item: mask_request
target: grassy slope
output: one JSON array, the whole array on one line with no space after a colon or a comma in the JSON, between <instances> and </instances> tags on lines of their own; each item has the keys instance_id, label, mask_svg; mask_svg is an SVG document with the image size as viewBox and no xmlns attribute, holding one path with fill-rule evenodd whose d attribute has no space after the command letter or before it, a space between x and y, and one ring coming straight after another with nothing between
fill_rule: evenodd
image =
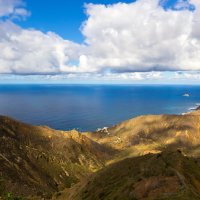
<instances>
[{"instance_id":1,"label":"grassy slope","mask_svg":"<svg viewBox=\"0 0 200 200\"><path fill-rule=\"evenodd\" d=\"M126 156L134 156L143 155L150 152L155 153L163 150L168 147L176 149L176 148L180 148L184 151L189 155L198 156L200 147L200 116L196 114L194 116L192 113L189 115L149 115L137 117L127 121L121 123L115 126L110 128L106 131L104 130L92 133L85 133L86 136L99 143L119 150L122 152L121 157L123 158Z\"/></svg>"}]
</instances>

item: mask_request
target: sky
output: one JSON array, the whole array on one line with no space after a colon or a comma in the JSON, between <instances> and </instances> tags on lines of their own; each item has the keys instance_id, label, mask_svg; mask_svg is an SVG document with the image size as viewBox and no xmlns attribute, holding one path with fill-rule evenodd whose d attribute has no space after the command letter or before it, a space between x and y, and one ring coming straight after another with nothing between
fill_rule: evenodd
<instances>
[{"instance_id":1,"label":"sky","mask_svg":"<svg viewBox=\"0 0 200 200\"><path fill-rule=\"evenodd\" d=\"M67 1L65 0L49 0L51 1L43 0L26 0L26 8L32 12L31 16L26 20L16 22L24 28L28 28L33 27L40 30L44 32L52 31L56 33L65 39L72 40L72 41L81 43L85 39L81 33L80 28L81 25L87 18L85 11L84 5L88 3L101 4L107 5L120 2L115 0L84 0L86 1L80 0ZM129 3L133 2L133 0L126 0L125 3Z\"/></svg>"},{"instance_id":2,"label":"sky","mask_svg":"<svg viewBox=\"0 0 200 200\"><path fill-rule=\"evenodd\" d=\"M162 83L167 84L200 84L200 0L124 0L120 1L114 0L75 0L71 1L61 0L0 0L0 83L98 83L102 84L106 83L117 83L158 84Z\"/></svg>"}]
</instances>

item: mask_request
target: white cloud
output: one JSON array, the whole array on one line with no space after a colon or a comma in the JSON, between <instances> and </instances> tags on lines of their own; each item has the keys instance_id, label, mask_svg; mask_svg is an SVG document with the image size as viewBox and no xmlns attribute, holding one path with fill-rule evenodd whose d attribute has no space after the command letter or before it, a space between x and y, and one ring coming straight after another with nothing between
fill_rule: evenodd
<instances>
[{"instance_id":1,"label":"white cloud","mask_svg":"<svg viewBox=\"0 0 200 200\"><path fill-rule=\"evenodd\" d=\"M72 64L80 58L81 63L82 59L81 53L83 46L64 39L52 32L44 33L38 30L30 29L24 29L13 23L12 20L14 18L24 18L29 12L23 8L24 2L20 0L0 0L0 47L1 51L0 58L0 73L11 74L49 74L70 73L74 72L75 73L85 71L85 67L79 67Z\"/></svg>"},{"instance_id":2,"label":"white cloud","mask_svg":"<svg viewBox=\"0 0 200 200\"><path fill-rule=\"evenodd\" d=\"M182 80L180 79L194 81L196 80L199 81L200 79L200 73L198 72L176 72L173 78L175 79Z\"/></svg>"},{"instance_id":3,"label":"white cloud","mask_svg":"<svg viewBox=\"0 0 200 200\"><path fill-rule=\"evenodd\" d=\"M111 70L120 72L137 71L145 71L156 70L160 71L165 70L200 70L200 63L199 59L200 55L200 29L198 25L197 19L199 15L199 2L193 1L197 9L193 12L188 10L178 11L169 10L165 11L162 7L158 5L158 1L154 0L140 0L132 4L120 3L108 6L91 4L87 5L87 13L89 17L83 26L83 33L86 39L90 53L88 55L88 62L90 66L94 66L98 69L108 68Z\"/></svg>"},{"instance_id":4,"label":"white cloud","mask_svg":"<svg viewBox=\"0 0 200 200\"><path fill-rule=\"evenodd\" d=\"M24 7L25 7L25 3L21 0L0 0L0 17L4 16L5 18L5 16L14 17L21 17L23 18L29 15L31 13L27 11Z\"/></svg>"},{"instance_id":5,"label":"white cloud","mask_svg":"<svg viewBox=\"0 0 200 200\"><path fill-rule=\"evenodd\" d=\"M87 81L89 80L92 81L99 81L103 82L108 81L119 81L121 80L131 82L138 82L146 80L160 80L164 77L163 76L161 72L132 72L130 73L116 73L118 74L110 73L103 74L101 73L92 73L74 74L56 75L51 76L46 76L46 80L53 81L73 80Z\"/></svg>"},{"instance_id":6,"label":"white cloud","mask_svg":"<svg viewBox=\"0 0 200 200\"><path fill-rule=\"evenodd\" d=\"M3 73L26 74L50 74L66 72L72 72L77 70L77 66L70 66L70 62L74 60L78 59L78 55L81 48L81 46L70 41L64 40L57 35L53 33L49 32L46 34L36 30L30 30L22 29L9 21L0 23L0 47L1 51L0 58L0 72Z\"/></svg>"},{"instance_id":7,"label":"white cloud","mask_svg":"<svg viewBox=\"0 0 200 200\"><path fill-rule=\"evenodd\" d=\"M196 9L192 12L186 9L181 11L168 10L166 11L160 6L158 0L139 0L130 4L123 3L119 3L107 6L90 4L86 5L86 10L88 18L82 26L82 32L85 37L85 44L78 44L64 39L52 32L44 33L40 31L32 29L24 29L18 26L11 21L14 18L27 16L29 12L24 7L24 2L20 0L0 0L0 17L7 17L7 20L0 19L0 47L1 51L0 58L0 73L15 74L42 74L89 73L103 75L108 78L112 79L117 78L142 80L149 77L156 79L161 77L160 71L200 70L200 0L191 0L190 3L195 5ZM186 8L190 4L184 4L186 1L179 0L176 6ZM139 72L149 72L146 76Z\"/></svg>"}]
</instances>

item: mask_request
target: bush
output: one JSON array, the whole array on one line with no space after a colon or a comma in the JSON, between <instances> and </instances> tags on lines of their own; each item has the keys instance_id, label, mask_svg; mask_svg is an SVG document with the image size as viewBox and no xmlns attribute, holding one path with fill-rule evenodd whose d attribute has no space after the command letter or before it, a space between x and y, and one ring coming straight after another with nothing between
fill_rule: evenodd
<instances>
[{"instance_id":1,"label":"bush","mask_svg":"<svg viewBox=\"0 0 200 200\"><path fill-rule=\"evenodd\" d=\"M10 193L8 193L4 196L3 200L25 200L25 198L21 197L14 196L13 194L9 192Z\"/></svg>"}]
</instances>

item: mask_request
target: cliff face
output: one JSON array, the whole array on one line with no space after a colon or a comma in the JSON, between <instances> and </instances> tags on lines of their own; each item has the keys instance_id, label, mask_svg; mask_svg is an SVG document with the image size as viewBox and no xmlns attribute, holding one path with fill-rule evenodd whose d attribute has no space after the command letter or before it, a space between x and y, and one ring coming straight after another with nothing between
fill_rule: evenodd
<instances>
[{"instance_id":1,"label":"cliff face","mask_svg":"<svg viewBox=\"0 0 200 200\"><path fill-rule=\"evenodd\" d=\"M113 127L105 128L93 133L80 133L74 130L70 131L59 131L51 129L47 127L31 126L14 120L7 117L0 117L0 196L4 197L9 191L18 196L23 196L31 198L45 198L77 200L85 199L89 200L100 199L161 199L200 199L200 168L199 164L200 150L200 111L196 111L186 115L157 115L141 116L121 123Z\"/></svg>"}]
</instances>

